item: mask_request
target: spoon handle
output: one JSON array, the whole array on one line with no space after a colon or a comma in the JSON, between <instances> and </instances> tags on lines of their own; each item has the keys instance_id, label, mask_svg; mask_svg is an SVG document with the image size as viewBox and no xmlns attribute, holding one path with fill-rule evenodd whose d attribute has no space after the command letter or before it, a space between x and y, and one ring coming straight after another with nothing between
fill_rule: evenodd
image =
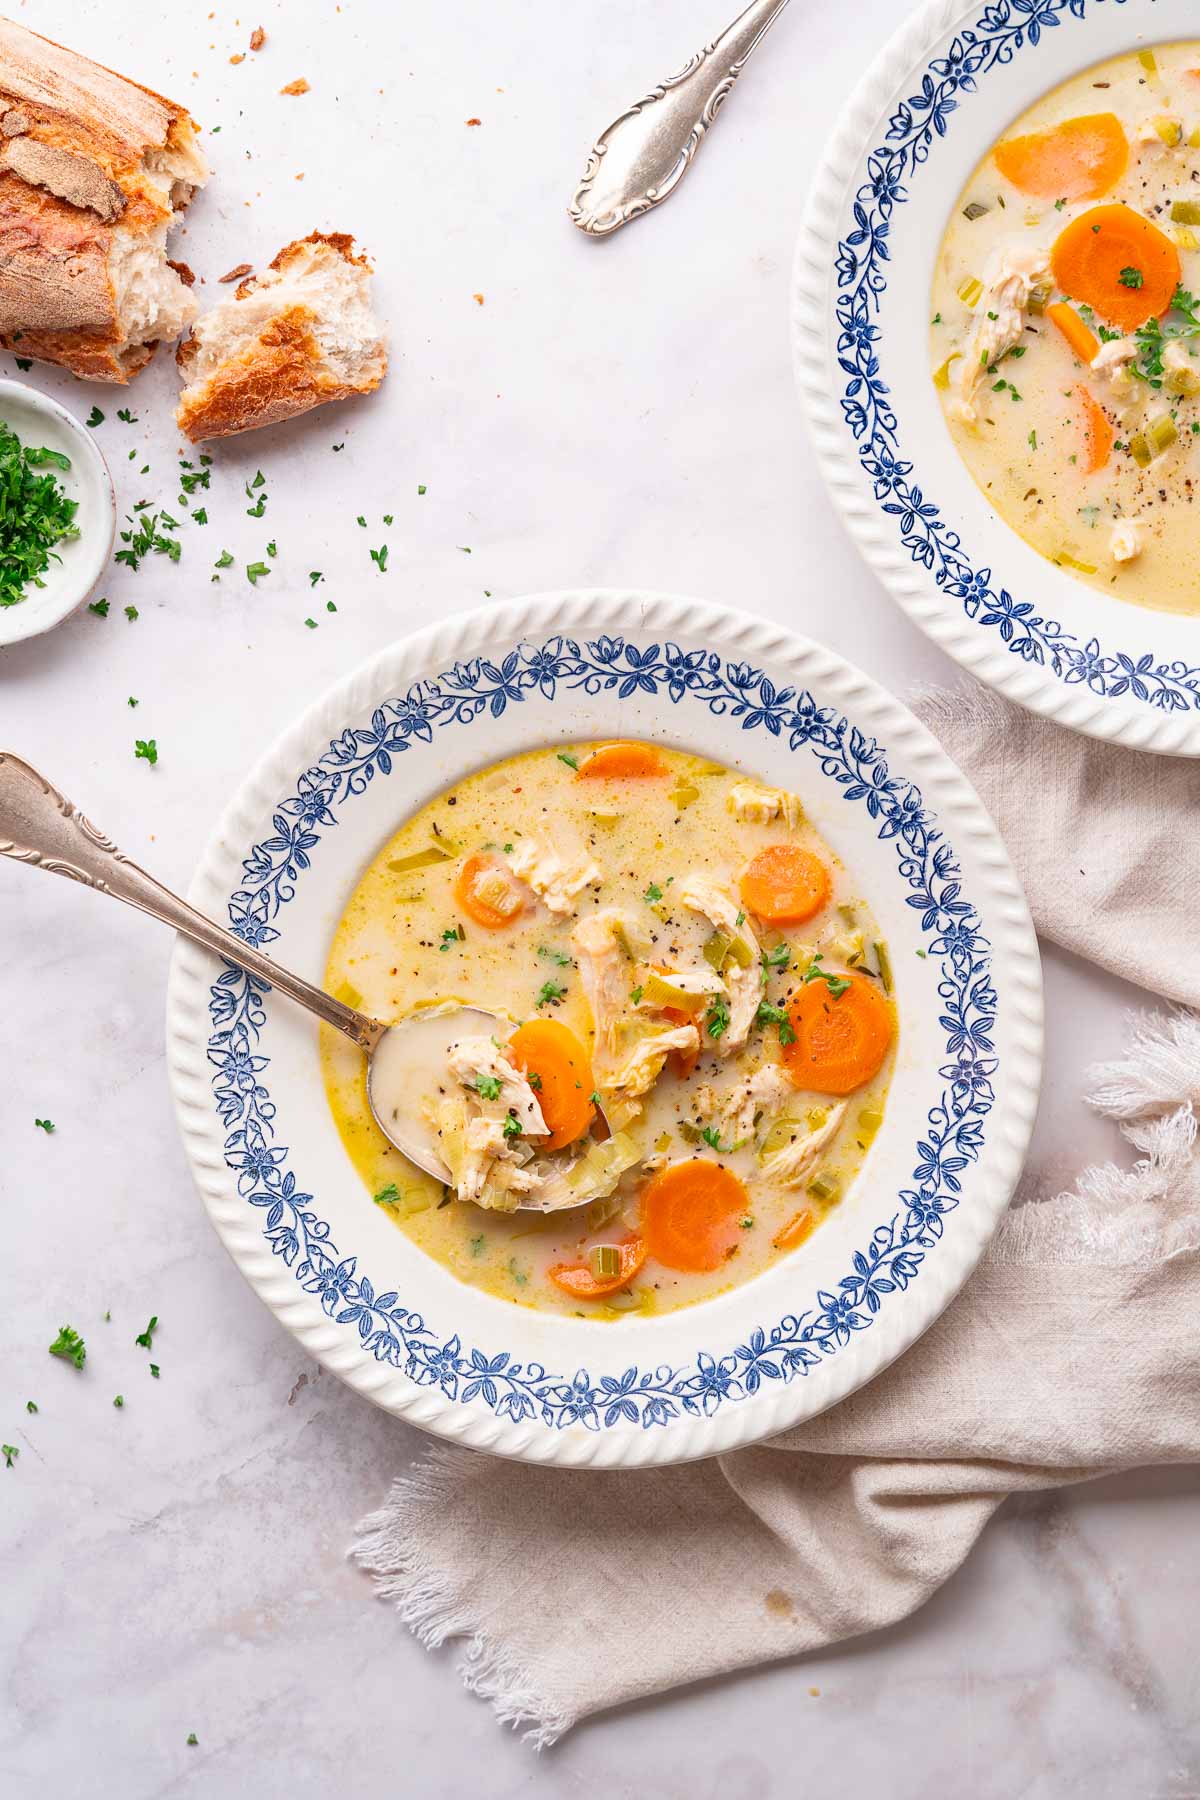
<instances>
[{"instance_id":1,"label":"spoon handle","mask_svg":"<svg viewBox=\"0 0 1200 1800\"><path fill-rule=\"evenodd\" d=\"M12 753L0 752L0 853L37 868L72 879L121 900L168 925L193 942L237 965L251 976L292 998L323 1022L343 1032L370 1054L386 1027L279 966L244 941L212 922L132 862L44 777Z\"/></svg>"},{"instance_id":2,"label":"spoon handle","mask_svg":"<svg viewBox=\"0 0 1200 1800\"><path fill-rule=\"evenodd\" d=\"M568 211L573 223L590 236L605 236L659 204L675 191L752 52L788 0L753 0L717 39L705 45L684 67L622 113L601 136L590 153L587 166Z\"/></svg>"}]
</instances>

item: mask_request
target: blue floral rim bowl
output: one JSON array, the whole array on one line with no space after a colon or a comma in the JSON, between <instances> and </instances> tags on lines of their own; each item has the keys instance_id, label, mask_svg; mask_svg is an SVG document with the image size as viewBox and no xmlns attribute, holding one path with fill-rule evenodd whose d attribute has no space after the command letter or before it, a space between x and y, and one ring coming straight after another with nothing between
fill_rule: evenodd
<instances>
[{"instance_id":1,"label":"blue floral rim bowl","mask_svg":"<svg viewBox=\"0 0 1200 1800\"><path fill-rule=\"evenodd\" d=\"M927 325L933 268L949 214L966 178L1014 118L1067 78L1109 56L1199 34L1194 0L997 0L992 4L931 0L906 22L866 74L842 113L815 179L797 253L793 286L793 340L796 371L822 471L852 535L890 593L923 630L978 678L1034 711L1099 738L1161 753L1200 756L1200 618L1143 609L1095 592L1039 556L994 514L959 457L944 423L929 371Z\"/></svg>"},{"instance_id":2,"label":"blue floral rim bowl","mask_svg":"<svg viewBox=\"0 0 1200 1800\"><path fill-rule=\"evenodd\" d=\"M271 749L237 794L205 851L191 891L192 902L318 981L336 922L363 865L409 812L477 766L539 744L620 735L677 744L798 792L810 817L860 879L890 944L902 1030L886 1121L843 1205L799 1253L733 1292L660 1318L631 1315L608 1323L545 1316L469 1288L427 1257L375 1208L345 1154L323 1094L315 1025L267 989L180 941L169 981L167 1054L185 1147L211 1220L247 1280L311 1355L380 1406L449 1439L495 1453L570 1466L634 1466L703 1457L775 1433L828 1407L885 1367L933 1321L967 1278L1008 1202L1032 1131L1041 1062L1041 971L1028 909L997 833L967 782L908 709L831 652L758 620L692 600L628 592L572 592L532 597L447 623L390 647L333 690Z\"/></svg>"}]
</instances>

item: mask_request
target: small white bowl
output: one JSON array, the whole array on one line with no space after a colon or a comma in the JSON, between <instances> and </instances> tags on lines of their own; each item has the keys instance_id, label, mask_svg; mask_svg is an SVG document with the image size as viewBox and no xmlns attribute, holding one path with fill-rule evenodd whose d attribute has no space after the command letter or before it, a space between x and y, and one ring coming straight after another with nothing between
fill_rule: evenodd
<instances>
[{"instance_id":1,"label":"small white bowl","mask_svg":"<svg viewBox=\"0 0 1200 1800\"><path fill-rule=\"evenodd\" d=\"M52 560L40 587L31 585L22 603L0 609L0 647L40 635L61 622L81 605L98 584L112 552L116 526L116 501L109 469L93 433L57 402L22 382L0 380L0 417L26 446L48 448L69 457L70 471L52 470L67 495L77 502L78 537L57 547L60 561Z\"/></svg>"}]
</instances>

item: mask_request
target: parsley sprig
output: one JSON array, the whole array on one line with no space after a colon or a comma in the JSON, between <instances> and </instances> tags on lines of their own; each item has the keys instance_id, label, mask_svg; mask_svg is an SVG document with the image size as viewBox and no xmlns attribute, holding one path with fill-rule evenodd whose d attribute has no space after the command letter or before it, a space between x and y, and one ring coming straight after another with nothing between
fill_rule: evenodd
<instances>
[{"instance_id":1,"label":"parsley sprig","mask_svg":"<svg viewBox=\"0 0 1200 1800\"><path fill-rule=\"evenodd\" d=\"M1135 334L1138 351L1137 359L1131 366L1134 373L1156 390L1162 388L1165 372L1163 355L1171 343L1187 340L1200 336L1200 301L1180 284L1176 289L1166 316L1178 318L1182 323L1165 324L1157 317L1150 318Z\"/></svg>"},{"instance_id":2,"label":"parsley sprig","mask_svg":"<svg viewBox=\"0 0 1200 1800\"><path fill-rule=\"evenodd\" d=\"M48 1348L51 1355L70 1361L77 1370L82 1370L86 1357L86 1345L81 1335L68 1325L63 1325L56 1338Z\"/></svg>"}]
</instances>

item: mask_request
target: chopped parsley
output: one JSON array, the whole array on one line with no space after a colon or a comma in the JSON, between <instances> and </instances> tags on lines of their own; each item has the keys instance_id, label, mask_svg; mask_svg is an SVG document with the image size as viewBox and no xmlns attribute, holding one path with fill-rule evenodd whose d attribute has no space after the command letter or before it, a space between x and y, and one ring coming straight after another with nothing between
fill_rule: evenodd
<instances>
[{"instance_id":1,"label":"chopped parsley","mask_svg":"<svg viewBox=\"0 0 1200 1800\"><path fill-rule=\"evenodd\" d=\"M120 421L127 423L133 423L138 422L138 416L132 414L131 410L127 408L118 409L116 416Z\"/></svg>"},{"instance_id":2,"label":"chopped parsley","mask_svg":"<svg viewBox=\"0 0 1200 1800\"><path fill-rule=\"evenodd\" d=\"M125 1403L123 1395L119 1394L114 1397L112 1405L119 1409L123 1408Z\"/></svg>"},{"instance_id":3,"label":"chopped parsley","mask_svg":"<svg viewBox=\"0 0 1200 1800\"><path fill-rule=\"evenodd\" d=\"M796 1035L785 1009L765 1000L760 1003L757 1014L757 1022L761 1024L777 1024L780 1045L785 1047L795 1041Z\"/></svg>"},{"instance_id":4,"label":"chopped parsley","mask_svg":"<svg viewBox=\"0 0 1200 1800\"><path fill-rule=\"evenodd\" d=\"M1138 347L1138 359L1131 365L1133 372L1155 389L1162 388L1164 376L1164 352L1170 343L1200 337L1200 304L1192 293L1179 285L1174 293L1167 315L1175 314L1184 322L1179 325L1164 325L1159 318L1150 318L1135 334Z\"/></svg>"},{"instance_id":5,"label":"chopped parsley","mask_svg":"<svg viewBox=\"0 0 1200 1800\"><path fill-rule=\"evenodd\" d=\"M187 1737L186 1742L187 1746L198 1746L198 1738L196 1732L190 1732Z\"/></svg>"},{"instance_id":6,"label":"chopped parsley","mask_svg":"<svg viewBox=\"0 0 1200 1800\"><path fill-rule=\"evenodd\" d=\"M439 947L440 952L446 952L453 944L465 940L465 931L461 923L442 931Z\"/></svg>"},{"instance_id":7,"label":"chopped parsley","mask_svg":"<svg viewBox=\"0 0 1200 1800\"><path fill-rule=\"evenodd\" d=\"M538 1008L557 1002L566 994L567 990L564 985L548 980L542 986L537 995L536 1004Z\"/></svg>"},{"instance_id":8,"label":"chopped parsley","mask_svg":"<svg viewBox=\"0 0 1200 1800\"><path fill-rule=\"evenodd\" d=\"M140 515L135 522L130 514L130 528L120 533L123 549L117 552L114 560L127 566L136 573L148 552L165 555L174 563L180 560L182 547L179 541L159 530L160 523L169 531L177 528L178 522L165 512L146 513L147 501L134 505L133 514Z\"/></svg>"},{"instance_id":9,"label":"chopped parsley","mask_svg":"<svg viewBox=\"0 0 1200 1800\"><path fill-rule=\"evenodd\" d=\"M744 1140L735 1141L726 1146L721 1145L719 1130L713 1126L709 1126L702 1129L700 1135L705 1144L719 1154L732 1154Z\"/></svg>"},{"instance_id":10,"label":"chopped parsley","mask_svg":"<svg viewBox=\"0 0 1200 1800\"><path fill-rule=\"evenodd\" d=\"M782 969L787 967L791 958L791 948L787 941L783 941L778 944L762 951L761 956L762 963L764 968Z\"/></svg>"},{"instance_id":11,"label":"chopped parsley","mask_svg":"<svg viewBox=\"0 0 1200 1800\"><path fill-rule=\"evenodd\" d=\"M51 1355L70 1361L77 1370L82 1370L86 1357L86 1348L84 1339L70 1325L63 1325L56 1338L48 1348Z\"/></svg>"},{"instance_id":12,"label":"chopped parsley","mask_svg":"<svg viewBox=\"0 0 1200 1800\"><path fill-rule=\"evenodd\" d=\"M324 580L323 572L314 570L309 572L310 585L314 587Z\"/></svg>"},{"instance_id":13,"label":"chopped parsley","mask_svg":"<svg viewBox=\"0 0 1200 1800\"><path fill-rule=\"evenodd\" d=\"M511 1257L508 1264L508 1271L515 1285L523 1287L528 1282L528 1274L519 1267L515 1257Z\"/></svg>"},{"instance_id":14,"label":"chopped parsley","mask_svg":"<svg viewBox=\"0 0 1200 1800\"><path fill-rule=\"evenodd\" d=\"M507 1138L514 1138L522 1134L523 1129L520 1120L510 1111L503 1121L503 1135Z\"/></svg>"},{"instance_id":15,"label":"chopped parsley","mask_svg":"<svg viewBox=\"0 0 1200 1800\"><path fill-rule=\"evenodd\" d=\"M78 503L68 498L52 472L37 473L48 464L69 471L70 460L56 452L23 446L16 434L0 423L0 609L23 602L27 586L45 587L43 577L51 562L61 561L56 546L79 536L75 520Z\"/></svg>"},{"instance_id":16,"label":"chopped parsley","mask_svg":"<svg viewBox=\"0 0 1200 1800\"><path fill-rule=\"evenodd\" d=\"M419 496L424 496L427 492L427 485L422 483L418 485L417 491Z\"/></svg>"},{"instance_id":17,"label":"chopped parsley","mask_svg":"<svg viewBox=\"0 0 1200 1800\"><path fill-rule=\"evenodd\" d=\"M470 1245L472 1256L477 1257L481 1255L486 1244L486 1238L485 1234L481 1233L470 1239Z\"/></svg>"},{"instance_id":18,"label":"chopped parsley","mask_svg":"<svg viewBox=\"0 0 1200 1800\"><path fill-rule=\"evenodd\" d=\"M136 708L139 703L137 698L133 696L129 696L126 704L131 708Z\"/></svg>"},{"instance_id":19,"label":"chopped parsley","mask_svg":"<svg viewBox=\"0 0 1200 1800\"><path fill-rule=\"evenodd\" d=\"M560 967L570 967L573 959L568 955L548 945L542 944L537 947L537 955L553 962Z\"/></svg>"},{"instance_id":20,"label":"chopped parsley","mask_svg":"<svg viewBox=\"0 0 1200 1800\"><path fill-rule=\"evenodd\" d=\"M311 617L306 617L304 622L307 628L312 629L318 629L317 621Z\"/></svg>"},{"instance_id":21,"label":"chopped parsley","mask_svg":"<svg viewBox=\"0 0 1200 1800\"><path fill-rule=\"evenodd\" d=\"M127 605L124 609L124 614L128 622L134 622L140 617L137 607L132 605Z\"/></svg>"},{"instance_id":22,"label":"chopped parsley","mask_svg":"<svg viewBox=\"0 0 1200 1800\"><path fill-rule=\"evenodd\" d=\"M475 1086L482 1097L486 1100L493 1101L499 1098L502 1086L500 1077L480 1073L476 1078Z\"/></svg>"},{"instance_id":23,"label":"chopped parsley","mask_svg":"<svg viewBox=\"0 0 1200 1800\"><path fill-rule=\"evenodd\" d=\"M1144 277L1141 270L1133 266L1126 266L1120 272L1118 277L1119 283L1127 288L1136 290L1141 288L1144 284Z\"/></svg>"},{"instance_id":24,"label":"chopped parsley","mask_svg":"<svg viewBox=\"0 0 1200 1800\"><path fill-rule=\"evenodd\" d=\"M39 1410L37 1403L29 1399L26 1403L26 1412L35 1416Z\"/></svg>"},{"instance_id":25,"label":"chopped parsley","mask_svg":"<svg viewBox=\"0 0 1200 1800\"><path fill-rule=\"evenodd\" d=\"M144 1347L149 1351L153 1346L153 1336L158 1324L158 1318L155 1314L150 1319L145 1331L137 1335L134 1341L136 1346Z\"/></svg>"},{"instance_id":26,"label":"chopped parsley","mask_svg":"<svg viewBox=\"0 0 1200 1800\"><path fill-rule=\"evenodd\" d=\"M266 548L268 557L275 558L277 555L277 547L275 541L271 539L268 543Z\"/></svg>"},{"instance_id":27,"label":"chopped parsley","mask_svg":"<svg viewBox=\"0 0 1200 1800\"><path fill-rule=\"evenodd\" d=\"M0 1454L4 1454L6 1468L12 1468L14 1465L14 1460L19 1454L19 1448L6 1444L0 1445Z\"/></svg>"},{"instance_id":28,"label":"chopped parsley","mask_svg":"<svg viewBox=\"0 0 1200 1800\"><path fill-rule=\"evenodd\" d=\"M149 1364L149 1371L153 1379L160 1379L160 1366L152 1362Z\"/></svg>"},{"instance_id":29,"label":"chopped parsley","mask_svg":"<svg viewBox=\"0 0 1200 1800\"><path fill-rule=\"evenodd\" d=\"M105 413L97 406L94 404L85 423L88 428L94 428L105 421Z\"/></svg>"},{"instance_id":30,"label":"chopped parsley","mask_svg":"<svg viewBox=\"0 0 1200 1800\"><path fill-rule=\"evenodd\" d=\"M375 562L380 572L387 572L388 547L385 543L377 550L371 548L370 553L371 560Z\"/></svg>"},{"instance_id":31,"label":"chopped parsley","mask_svg":"<svg viewBox=\"0 0 1200 1800\"><path fill-rule=\"evenodd\" d=\"M390 527L394 521L394 516L391 514L385 514L381 516L384 524Z\"/></svg>"},{"instance_id":32,"label":"chopped parsley","mask_svg":"<svg viewBox=\"0 0 1200 1800\"><path fill-rule=\"evenodd\" d=\"M644 988L640 985L635 987L631 990L630 997L631 1002L635 1007L640 1003L644 993Z\"/></svg>"},{"instance_id":33,"label":"chopped parsley","mask_svg":"<svg viewBox=\"0 0 1200 1800\"><path fill-rule=\"evenodd\" d=\"M213 565L214 568L219 569L228 567L233 565L234 561L233 555L227 550L223 549L220 556Z\"/></svg>"},{"instance_id":34,"label":"chopped parsley","mask_svg":"<svg viewBox=\"0 0 1200 1800\"><path fill-rule=\"evenodd\" d=\"M832 998L838 998L851 987L851 981L821 967L822 952L814 952L810 965L803 974L803 980L806 985L817 980L824 981Z\"/></svg>"},{"instance_id":35,"label":"chopped parsley","mask_svg":"<svg viewBox=\"0 0 1200 1800\"><path fill-rule=\"evenodd\" d=\"M715 1040L719 1039L729 1027L730 1015L728 1006L724 998L717 998L713 1002L705 1018L705 1023L709 1036Z\"/></svg>"},{"instance_id":36,"label":"chopped parsley","mask_svg":"<svg viewBox=\"0 0 1200 1800\"><path fill-rule=\"evenodd\" d=\"M109 600L105 597L98 601L93 603L89 603L88 611L99 617L104 618L108 616L110 608Z\"/></svg>"},{"instance_id":37,"label":"chopped parsley","mask_svg":"<svg viewBox=\"0 0 1200 1800\"><path fill-rule=\"evenodd\" d=\"M1028 442L1030 449L1036 451L1038 447L1038 442L1036 429L1032 429L1028 435Z\"/></svg>"},{"instance_id":38,"label":"chopped parsley","mask_svg":"<svg viewBox=\"0 0 1200 1800\"><path fill-rule=\"evenodd\" d=\"M261 560L247 565L246 570L246 575L252 585L256 585L259 579L270 574L269 566Z\"/></svg>"},{"instance_id":39,"label":"chopped parsley","mask_svg":"<svg viewBox=\"0 0 1200 1800\"><path fill-rule=\"evenodd\" d=\"M557 760L565 764L573 770L578 770L579 765L578 760L574 755L567 753L557 753Z\"/></svg>"},{"instance_id":40,"label":"chopped parsley","mask_svg":"<svg viewBox=\"0 0 1200 1800\"><path fill-rule=\"evenodd\" d=\"M531 1089L538 1092L542 1091L543 1085L542 1076L535 1071L527 1072L526 1079Z\"/></svg>"},{"instance_id":41,"label":"chopped parsley","mask_svg":"<svg viewBox=\"0 0 1200 1800\"><path fill-rule=\"evenodd\" d=\"M649 905L661 900L663 896L663 891L657 884L652 882L648 886L643 896L645 903Z\"/></svg>"},{"instance_id":42,"label":"chopped parsley","mask_svg":"<svg viewBox=\"0 0 1200 1800\"><path fill-rule=\"evenodd\" d=\"M54 1122L48 1119L35 1118L35 1127L44 1131L47 1135L52 1134L55 1130L55 1126Z\"/></svg>"},{"instance_id":43,"label":"chopped parsley","mask_svg":"<svg viewBox=\"0 0 1200 1800\"><path fill-rule=\"evenodd\" d=\"M374 1203L378 1205L392 1204L399 1201L400 1195L395 1182L388 1184L373 1196Z\"/></svg>"},{"instance_id":44,"label":"chopped parsley","mask_svg":"<svg viewBox=\"0 0 1200 1800\"><path fill-rule=\"evenodd\" d=\"M156 740L152 738L148 740L135 740L135 760L145 760L152 766L156 765L158 758L158 752Z\"/></svg>"}]
</instances>

